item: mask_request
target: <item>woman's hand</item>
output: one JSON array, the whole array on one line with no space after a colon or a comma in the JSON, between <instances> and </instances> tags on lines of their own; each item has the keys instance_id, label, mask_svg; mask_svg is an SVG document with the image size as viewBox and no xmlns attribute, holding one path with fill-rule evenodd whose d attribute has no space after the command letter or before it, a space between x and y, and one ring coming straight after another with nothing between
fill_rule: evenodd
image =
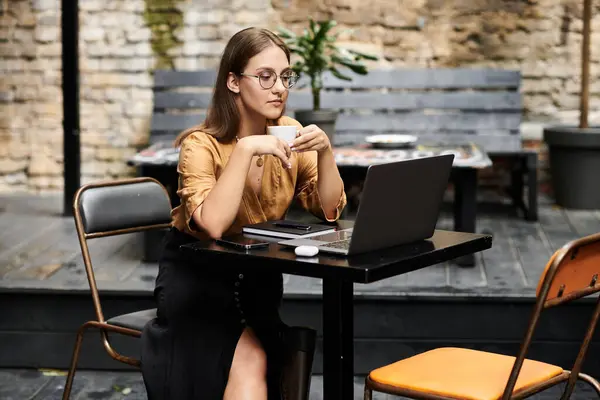
<instances>
[{"instance_id":1,"label":"woman's hand","mask_svg":"<svg viewBox=\"0 0 600 400\"><path fill-rule=\"evenodd\" d=\"M309 125L299 130L296 138L292 144L291 150L299 152L312 151L322 152L331 149L331 144L325 132L316 125Z\"/></svg>"},{"instance_id":2,"label":"woman's hand","mask_svg":"<svg viewBox=\"0 0 600 400\"><path fill-rule=\"evenodd\" d=\"M291 152L290 146L283 140L273 135L250 135L239 140L238 145L244 146L250 150L252 154L258 156L268 154L278 157L283 163L284 167L291 168L291 164L290 160Z\"/></svg>"}]
</instances>

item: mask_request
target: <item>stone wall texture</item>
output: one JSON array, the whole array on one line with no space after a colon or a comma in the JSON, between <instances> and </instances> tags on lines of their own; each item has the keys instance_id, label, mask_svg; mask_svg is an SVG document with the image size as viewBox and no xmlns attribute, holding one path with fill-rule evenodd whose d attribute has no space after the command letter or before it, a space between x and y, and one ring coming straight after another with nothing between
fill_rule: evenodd
<instances>
[{"instance_id":1,"label":"stone wall texture","mask_svg":"<svg viewBox=\"0 0 600 400\"><path fill-rule=\"evenodd\" d=\"M552 122L577 122L578 106L582 0L214 0L80 0L80 35L82 183L134 174L124 161L147 141L152 102L152 70L158 66L184 70L216 67L221 52L228 38L239 29L249 26L275 27L282 25L296 31L305 28L308 17L337 19L341 28L353 28L340 39L347 45L380 55L379 67L419 67L492 66L522 70L523 76L524 132L528 138L527 146L539 146L539 127ZM34 192L60 190L62 186L62 132L60 0L5 0L0 18L0 191L28 190ZM590 122L600 122L600 2L593 3Z\"/></svg>"}]
</instances>

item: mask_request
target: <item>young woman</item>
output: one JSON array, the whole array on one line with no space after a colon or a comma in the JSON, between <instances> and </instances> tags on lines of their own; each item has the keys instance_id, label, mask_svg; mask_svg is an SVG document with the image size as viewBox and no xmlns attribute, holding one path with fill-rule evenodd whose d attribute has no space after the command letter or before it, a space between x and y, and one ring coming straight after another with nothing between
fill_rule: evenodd
<instances>
[{"instance_id":1,"label":"young woman","mask_svg":"<svg viewBox=\"0 0 600 400\"><path fill-rule=\"evenodd\" d=\"M220 64L212 101L205 122L182 133L175 142L180 148L178 193L182 204L172 210L173 228L167 233L155 289L159 316L145 327L142 338L142 370L149 399L200 399L207 400L280 399L280 375L282 364L282 332L284 326L278 314L283 290L281 273L248 267L242 268L217 264L208 259L189 259L180 252L179 245L199 239L217 238L240 230L244 225L282 218L295 196L305 209L327 221L337 220L346 203L346 196L328 138L320 128L314 125L303 127L296 121L283 115L289 90L298 78L290 68L290 52L280 38L265 29L249 28L236 33L226 45ZM265 132L268 125L296 125L298 130L296 139L290 144Z\"/></svg>"}]
</instances>

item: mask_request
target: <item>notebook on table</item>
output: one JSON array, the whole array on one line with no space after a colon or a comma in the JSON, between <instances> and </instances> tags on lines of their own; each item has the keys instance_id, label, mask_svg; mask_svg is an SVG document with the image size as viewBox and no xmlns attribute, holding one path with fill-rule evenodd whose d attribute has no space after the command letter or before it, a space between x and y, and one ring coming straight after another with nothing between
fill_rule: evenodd
<instances>
[{"instance_id":1,"label":"notebook on table","mask_svg":"<svg viewBox=\"0 0 600 400\"><path fill-rule=\"evenodd\" d=\"M299 222L290 220L276 220L244 226L242 229L244 233L257 235L268 236L291 239L298 238L305 238L317 235L333 232L335 231L335 227L330 225Z\"/></svg>"}]
</instances>

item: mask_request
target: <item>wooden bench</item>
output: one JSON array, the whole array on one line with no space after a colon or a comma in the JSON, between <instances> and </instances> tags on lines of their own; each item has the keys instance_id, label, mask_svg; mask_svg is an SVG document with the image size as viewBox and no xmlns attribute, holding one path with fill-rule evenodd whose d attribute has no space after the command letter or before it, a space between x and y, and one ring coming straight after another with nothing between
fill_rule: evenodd
<instances>
[{"instance_id":1,"label":"wooden bench","mask_svg":"<svg viewBox=\"0 0 600 400\"><path fill-rule=\"evenodd\" d=\"M418 136L420 142L459 143L474 143L487 152L493 160L504 159L510 162L512 179L508 191L515 206L522 209L527 220L537 220L537 152L524 150L521 143L520 128L522 107L519 91L521 78L519 71L488 69L389 69L371 71L366 76L354 75L352 81L341 80L325 73L321 100L322 108L334 108L340 110L333 142L335 146L350 146L362 143L367 135L385 133L404 133ZM159 71L154 72L154 104L150 132L150 144L171 140L181 131L202 121L210 103L216 70L184 71ZM477 173L476 169L462 168L454 170L453 179L455 186L455 229L475 233ZM302 78L296 88L292 89L288 101L287 114L293 117L295 109L305 109L313 106L307 78ZM171 188L172 200L177 205L175 169L149 164L141 167L141 174L153 176ZM523 199L525 182L528 186L527 203Z\"/></svg>"}]
</instances>

